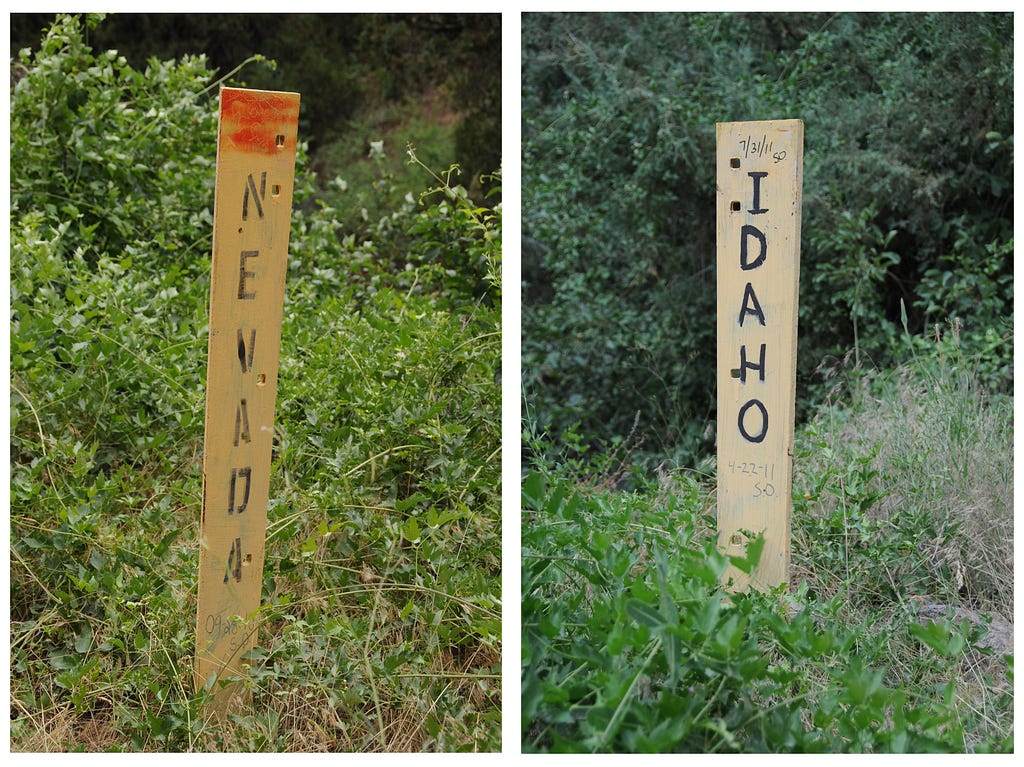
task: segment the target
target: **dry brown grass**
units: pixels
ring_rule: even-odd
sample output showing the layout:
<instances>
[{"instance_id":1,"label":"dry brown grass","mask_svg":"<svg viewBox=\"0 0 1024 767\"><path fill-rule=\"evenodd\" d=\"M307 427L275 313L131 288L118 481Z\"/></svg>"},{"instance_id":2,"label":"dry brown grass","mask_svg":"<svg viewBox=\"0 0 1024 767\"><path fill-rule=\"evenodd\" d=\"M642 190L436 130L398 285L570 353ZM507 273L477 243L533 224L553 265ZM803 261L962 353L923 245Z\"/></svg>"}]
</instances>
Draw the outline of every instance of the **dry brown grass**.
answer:
<instances>
[{"instance_id":1,"label":"dry brown grass","mask_svg":"<svg viewBox=\"0 0 1024 767\"><path fill-rule=\"evenodd\" d=\"M848 605L840 617L851 625L863 624L897 637L904 623L933 621L984 632L983 638L968 645L956 663L937 667L931 650L915 642L892 644L890 674L900 681L925 687L956 679L956 707L973 721L964 747L970 750L980 737L1004 737L1013 722L1007 700L1013 697L1004 657L1013 653L1013 462L1012 401L989 397L958 361L941 360L939 365L910 366L853 383L850 399L825 407L810 427L812 443L828 447L802 451L795 486L809 488L826 476L828 492L807 496L806 513L841 519L856 506L857 496L843 500L843 482L867 460L862 476L877 471L859 496L881 493L866 515L883 530L896 529L917 548L912 552L871 556L871 538L860 538L856 529L847 529L856 567L874 569L877 584L891 567L894 593L872 592L865 588L865 570L825 571L819 562L800 554L821 541L795 540L793 583L807 581L819 599L839 598ZM929 578L912 580L924 593L906 592L899 575L902 564L911 559L925 563ZM914 536L909 520L926 520L931 533Z\"/></svg>"},{"instance_id":2,"label":"dry brown grass","mask_svg":"<svg viewBox=\"0 0 1024 767\"><path fill-rule=\"evenodd\" d=\"M930 542L921 541L936 573L944 573L963 596L978 606L1013 621L1013 445L1011 404L990 398L963 369L952 368L939 375L908 367L856 388L846 413L840 419L826 412L817 420L827 442L834 447L834 457L797 468L807 477L833 470L843 461L870 455L870 468L878 472L873 488L885 494L871 509L872 519L896 522L909 509L926 509L942 534ZM829 513L839 501L824 496L817 500L819 513Z\"/></svg>"},{"instance_id":3,"label":"dry brown grass","mask_svg":"<svg viewBox=\"0 0 1024 767\"><path fill-rule=\"evenodd\" d=\"M83 750L87 752L101 752L116 746L122 740L109 712L97 712L84 715L76 711L70 703L62 703L37 711L29 711L16 699L12 704L12 712L28 726L24 728L29 734L26 738L10 741L11 752L44 753L65 752L73 750Z\"/></svg>"}]
</instances>

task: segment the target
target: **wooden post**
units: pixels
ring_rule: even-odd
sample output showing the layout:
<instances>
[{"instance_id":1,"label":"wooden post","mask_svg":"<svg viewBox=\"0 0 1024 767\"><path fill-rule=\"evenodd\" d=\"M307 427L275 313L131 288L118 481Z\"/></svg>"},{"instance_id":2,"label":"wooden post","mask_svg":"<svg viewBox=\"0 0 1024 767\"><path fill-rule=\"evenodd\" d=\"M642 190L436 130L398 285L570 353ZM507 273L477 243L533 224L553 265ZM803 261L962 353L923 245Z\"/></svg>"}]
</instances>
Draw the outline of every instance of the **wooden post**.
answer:
<instances>
[{"instance_id":1,"label":"wooden post","mask_svg":"<svg viewBox=\"0 0 1024 767\"><path fill-rule=\"evenodd\" d=\"M717 265L718 269L717 376L718 545L728 555L741 555L750 536L764 535L764 546L758 567L749 575L731 565L723 579L738 590L770 588L788 581L797 336L797 318L802 191L803 123L799 119L717 124Z\"/></svg>"},{"instance_id":2,"label":"wooden post","mask_svg":"<svg viewBox=\"0 0 1024 767\"><path fill-rule=\"evenodd\" d=\"M255 645L261 591L277 379L299 109L299 94L225 88L221 89L215 194L202 511L199 568L195 682L197 688L242 672L241 657ZM217 688L213 708L225 712L232 693L232 685Z\"/></svg>"}]
</instances>

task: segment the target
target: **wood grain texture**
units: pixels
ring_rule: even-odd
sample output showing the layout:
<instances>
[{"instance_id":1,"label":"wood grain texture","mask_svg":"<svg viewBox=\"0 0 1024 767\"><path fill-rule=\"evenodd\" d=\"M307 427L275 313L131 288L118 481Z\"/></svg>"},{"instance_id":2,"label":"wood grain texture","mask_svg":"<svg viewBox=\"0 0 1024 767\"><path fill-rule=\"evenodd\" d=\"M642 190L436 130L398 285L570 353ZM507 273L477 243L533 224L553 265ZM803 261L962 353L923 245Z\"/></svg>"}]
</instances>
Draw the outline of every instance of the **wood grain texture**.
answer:
<instances>
[{"instance_id":1,"label":"wood grain texture","mask_svg":"<svg viewBox=\"0 0 1024 767\"><path fill-rule=\"evenodd\" d=\"M763 532L765 543L760 562L750 577L731 565L723 579L738 590L771 588L788 580L790 533L800 239L802 190L803 123L797 119L717 124L717 381L718 539L721 550L730 555L741 555L749 538Z\"/></svg>"},{"instance_id":2,"label":"wood grain texture","mask_svg":"<svg viewBox=\"0 0 1024 767\"><path fill-rule=\"evenodd\" d=\"M241 657L254 646L262 587L264 551L283 304L291 213L299 102L299 94L223 88L221 94L216 173L205 433L202 524L200 544L195 681L197 688L243 671ZM220 708L230 699L230 686L216 696Z\"/></svg>"}]
</instances>

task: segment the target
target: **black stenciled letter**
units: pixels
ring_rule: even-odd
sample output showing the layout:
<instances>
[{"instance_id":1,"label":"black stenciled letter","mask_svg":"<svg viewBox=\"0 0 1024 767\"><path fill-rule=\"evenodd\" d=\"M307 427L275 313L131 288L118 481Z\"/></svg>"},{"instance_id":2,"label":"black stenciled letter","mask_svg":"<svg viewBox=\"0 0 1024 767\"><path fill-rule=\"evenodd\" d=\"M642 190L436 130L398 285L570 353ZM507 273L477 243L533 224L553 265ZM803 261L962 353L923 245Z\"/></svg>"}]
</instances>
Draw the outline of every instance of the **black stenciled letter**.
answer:
<instances>
[{"instance_id":1,"label":"black stenciled letter","mask_svg":"<svg viewBox=\"0 0 1024 767\"><path fill-rule=\"evenodd\" d=\"M745 286L741 309L739 316L739 326L743 326L744 317L748 314L752 314L758 318L759 324L766 327L766 320L751 283L749 281Z\"/></svg>"},{"instance_id":2,"label":"black stenciled letter","mask_svg":"<svg viewBox=\"0 0 1024 767\"><path fill-rule=\"evenodd\" d=\"M237 339L238 357L241 367L242 372L246 373L252 366L256 337L256 329L251 330L250 344L247 352L244 338L240 327L237 331Z\"/></svg>"},{"instance_id":3,"label":"black stenciled letter","mask_svg":"<svg viewBox=\"0 0 1024 767\"><path fill-rule=\"evenodd\" d=\"M760 207L760 183L761 179L767 176L768 172L749 172L748 174L753 180L753 208L748 210L748 212L755 215L759 214L766 213L769 209Z\"/></svg>"},{"instance_id":4,"label":"black stenciled letter","mask_svg":"<svg viewBox=\"0 0 1024 767\"><path fill-rule=\"evenodd\" d=\"M229 576L234 577L236 582L241 582L242 550L240 537L236 537L232 545L228 560L223 582L227 584L229 580Z\"/></svg>"},{"instance_id":5,"label":"black stenciled letter","mask_svg":"<svg viewBox=\"0 0 1024 767\"><path fill-rule=\"evenodd\" d=\"M249 444L251 441L246 399L240 399L239 407L236 411L236 419L234 440L233 445L238 447L240 439Z\"/></svg>"},{"instance_id":6,"label":"black stenciled letter","mask_svg":"<svg viewBox=\"0 0 1024 767\"><path fill-rule=\"evenodd\" d=\"M740 349L740 377L741 383L746 383L746 372L747 368L759 371L759 381L765 382L765 368L766 344L762 343L760 346L759 363L755 364L747 361L746 354L746 345L742 345ZM741 430L742 428L742 417L741 419Z\"/></svg>"},{"instance_id":7,"label":"black stenciled letter","mask_svg":"<svg viewBox=\"0 0 1024 767\"><path fill-rule=\"evenodd\" d=\"M755 443L759 443L764 440L768 430L768 413L766 408L763 403L758 400L754 399L749 401L741 407L738 417L738 426L741 434L748 442ZM745 415L752 405L760 411L762 419L762 426L759 433L752 436L746 429L744 423Z\"/></svg>"},{"instance_id":8,"label":"black stenciled letter","mask_svg":"<svg viewBox=\"0 0 1024 767\"><path fill-rule=\"evenodd\" d=\"M261 175L260 187L258 192L252 174L248 174L243 200L242 211L242 220L248 220L248 204L251 196L255 204L257 212L258 218L262 219L264 215L261 201L265 198L267 174L265 170Z\"/></svg>"},{"instance_id":9,"label":"black stenciled letter","mask_svg":"<svg viewBox=\"0 0 1024 767\"><path fill-rule=\"evenodd\" d=\"M245 511L249 498L251 483L251 467L230 470L231 474L229 497L229 506L228 511L229 515L235 513L241 514ZM238 477L245 478L245 486L244 493L241 504L235 509L236 487Z\"/></svg>"},{"instance_id":10,"label":"black stenciled letter","mask_svg":"<svg viewBox=\"0 0 1024 767\"><path fill-rule=\"evenodd\" d=\"M254 299L254 293L248 293L245 289L245 279L256 276L254 272L246 270L246 259L258 257L260 251L256 250L250 250L248 251L241 251L238 293L237 298L244 300Z\"/></svg>"},{"instance_id":11,"label":"black stenciled letter","mask_svg":"<svg viewBox=\"0 0 1024 767\"><path fill-rule=\"evenodd\" d=\"M744 270L750 270L759 267L765 260L767 247L765 235L758 228L748 224L742 226L741 235L740 266ZM753 236L758 240L760 247L760 252L757 258L753 262L749 262L747 241L749 236Z\"/></svg>"}]
</instances>

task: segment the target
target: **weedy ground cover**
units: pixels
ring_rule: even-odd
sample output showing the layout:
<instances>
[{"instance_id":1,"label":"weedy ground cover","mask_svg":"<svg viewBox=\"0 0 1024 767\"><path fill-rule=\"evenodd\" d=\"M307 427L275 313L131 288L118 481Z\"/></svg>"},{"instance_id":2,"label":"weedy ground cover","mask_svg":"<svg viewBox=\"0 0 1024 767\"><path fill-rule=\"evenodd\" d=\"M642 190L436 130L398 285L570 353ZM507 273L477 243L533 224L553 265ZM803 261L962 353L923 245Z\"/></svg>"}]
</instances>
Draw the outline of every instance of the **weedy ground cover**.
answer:
<instances>
[{"instance_id":1,"label":"weedy ground cover","mask_svg":"<svg viewBox=\"0 0 1024 767\"><path fill-rule=\"evenodd\" d=\"M613 489L550 462L528 473L523 484L522 661L524 751L647 752L1012 752L1012 405L1007 398L991 398L982 391L951 335L903 368L859 378L847 387L854 395L829 404L796 435L792 582L771 593L729 594L718 582L728 562L715 546L713 464L702 472L661 473L630 491ZM735 565L750 569L760 554L756 539Z\"/></svg>"},{"instance_id":2,"label":"weedy ground cover","mask_svg":"<svg viewBox=\"0 0 1024 767\"><path fill-rule=\"evenodd\" d=\"M478 207L444 174L429 175L411 148L408 156L422 176L409 204L389 211L355 237L311 172L305 146L299 149L285 310L259 638L245 682L249 701L221 727L202 712L206 693L192 690L202 459L202 428L217 84L200 56L134 70L116 53L90 51L78 19L61 16L34 53L24 53L12 97L11 356L11 747L12 751L111 750L496 750L500 743L500 396L499 392L501 211Z\"/></svg>"}]
</instances>

